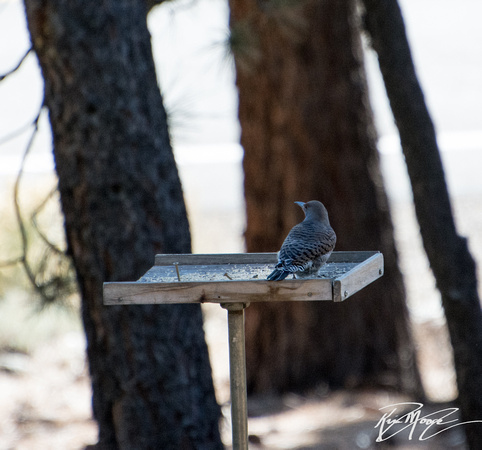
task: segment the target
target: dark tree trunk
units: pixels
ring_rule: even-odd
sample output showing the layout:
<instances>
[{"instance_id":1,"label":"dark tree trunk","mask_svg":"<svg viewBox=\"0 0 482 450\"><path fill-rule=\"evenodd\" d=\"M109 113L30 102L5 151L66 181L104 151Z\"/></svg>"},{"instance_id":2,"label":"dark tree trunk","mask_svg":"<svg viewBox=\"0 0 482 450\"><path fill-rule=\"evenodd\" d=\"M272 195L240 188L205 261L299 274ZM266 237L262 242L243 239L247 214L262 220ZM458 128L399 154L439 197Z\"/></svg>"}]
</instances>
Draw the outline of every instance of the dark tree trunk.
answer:
<instances>
[{"instance_id":1,"label":"dark tree trunk","mask_svg":"<svg viewBox=\"0 0 482 450\"><path fill-rule=\"evenodd\" d=\"M30 34L45 79L45 101L49 111L53 134L55 160L68 243L75 264L82 296L83 320L88 342L88 357L93 389L93 411L99 426L99 449L184 449L221 448L218 426L219 410L215 400L200 308L192 305L167 306L103 307L102 302L102 281L138 279L153 263L155 253L190 252L190 233L181 188L169 140L165 113L157 84L146 21L146 3L132 0L71 1L25 0Z\"/></svg>"},{"instance_id":2,"label":"dark tree trunk","mask_svg":"<svg viewBox=\"0 0 482 450\"><path fill-rule=\"evenodd\" d=\"M351 387L363 385L383 386L418 395L422 393L409 326L403 281L398 266L388 205L380 172L372 114L369 106L355 1L335 1L276 2L276 6L245 0L231 0L232 47L235 56L244 160L247 219L246 239L248 251L276 251L292 225L302 219L302 212L292 201L321 200L327 206L332 224L338 236L337 250L381 250L385 257L386 271L384 277L345 303L339 304L315 303L272 305L251 305L246 312L248 383L251 392L282 391L303 388L325 382L334 387Z\"/></svg>"},{"instance_id":3,"label":"dark tree trunk","mask_svg":"<svg viewBox=\"0 0 482 450\"><path fill-rule=\"evenodd\" d=\"M434 128L415 71L400 9L396 0L363 0L366 8L365 23L371 38L373 47L377 53L389 100L398 129L412 187L415 208L425 249L441 295L453 348L462 417L463 421L482 420L482 314L478 295L475 263L468 250L466 239L457 234ZM466 425L468 442L471 449L482 449L482 423Z\"/></svg>"}]
</instances>

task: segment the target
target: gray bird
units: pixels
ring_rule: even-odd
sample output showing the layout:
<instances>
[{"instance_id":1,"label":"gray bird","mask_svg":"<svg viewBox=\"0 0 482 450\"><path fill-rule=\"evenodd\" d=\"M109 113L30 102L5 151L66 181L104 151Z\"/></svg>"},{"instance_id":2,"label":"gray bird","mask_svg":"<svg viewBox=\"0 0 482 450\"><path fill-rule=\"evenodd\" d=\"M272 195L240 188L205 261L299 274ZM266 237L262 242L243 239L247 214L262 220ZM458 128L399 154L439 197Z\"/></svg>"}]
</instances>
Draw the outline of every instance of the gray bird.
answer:
<instances>
[{"instance_id":1,"label":"gray bird","mask_svg":"<svg viewBox=\"0 0 482 450\"><path fill-rule=\"evenodd\" d=\"M274 270L267 278L268 280L279 281L285 279L289 274L293 274L297 278L304 278L317 275L319 270L326 262L334 249L336 241L336 234L330 225L328 213L324 205L318 201L310 201L305 203L301 202L296 202L303 210L305 214L305 219L300 223L293 227L284 241L278 254L278 262Z\"/></svg>"}]
</instances>

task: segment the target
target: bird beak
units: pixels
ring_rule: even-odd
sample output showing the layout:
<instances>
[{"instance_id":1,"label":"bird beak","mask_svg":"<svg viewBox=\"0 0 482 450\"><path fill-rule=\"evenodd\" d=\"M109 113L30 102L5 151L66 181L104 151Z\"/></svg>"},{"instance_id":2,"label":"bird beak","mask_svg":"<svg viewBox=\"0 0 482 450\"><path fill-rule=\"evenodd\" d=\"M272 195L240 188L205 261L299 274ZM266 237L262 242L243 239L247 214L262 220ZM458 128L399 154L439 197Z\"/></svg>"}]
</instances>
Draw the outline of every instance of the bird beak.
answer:
<instances>
[{"instance_id":1,"label":"bird beak","mask_svg":"<svg viewBox=\"0 0 482 450\"><path fill-rule=\"evenodd\" d=\"M298 205L303 209L305 204L304 202L297 201L293 202Z\"/></svg>"}]
</instances>

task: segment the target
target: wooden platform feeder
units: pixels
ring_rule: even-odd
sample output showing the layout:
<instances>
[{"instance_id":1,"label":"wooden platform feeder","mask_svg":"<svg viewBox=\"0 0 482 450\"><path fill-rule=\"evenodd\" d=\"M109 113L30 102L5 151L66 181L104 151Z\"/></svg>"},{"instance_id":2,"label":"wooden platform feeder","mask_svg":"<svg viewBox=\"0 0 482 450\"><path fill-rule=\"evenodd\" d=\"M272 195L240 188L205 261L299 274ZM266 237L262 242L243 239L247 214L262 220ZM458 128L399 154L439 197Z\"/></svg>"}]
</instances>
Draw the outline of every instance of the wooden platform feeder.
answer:
<instances>
[{"instance_id":1,"label":"wooden platform feeder","mask_svg":"<svg viewBox=\"0 0 482 450\"><path fill-rule=\"evenodd\" d=\"M244 323L244 310L251 302L297 301L329 301L342 302L383 275L383 255L378 252L333 252L327 264L322 269L322 277L306 279L286 279L282 281L267 281L266 279L277 260L277 253L215 254L179 254L155 255L155 265L136 282L116 282L104 283L104 305L164 304L185 303L218 303L228 311L229 354L233 449L248 449L246 370Z\"/></svg>"}]
</instances>

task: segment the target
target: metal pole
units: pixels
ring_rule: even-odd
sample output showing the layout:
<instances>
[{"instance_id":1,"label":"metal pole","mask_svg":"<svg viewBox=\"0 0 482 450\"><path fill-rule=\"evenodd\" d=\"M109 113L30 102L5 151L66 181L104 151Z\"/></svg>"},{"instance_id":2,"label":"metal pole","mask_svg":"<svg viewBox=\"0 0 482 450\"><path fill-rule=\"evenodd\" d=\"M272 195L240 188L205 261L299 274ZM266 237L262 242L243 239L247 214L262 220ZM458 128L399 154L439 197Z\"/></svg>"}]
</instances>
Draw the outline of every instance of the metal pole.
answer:
<instances>
[{"instance_id":1,"label":"metal pole","mask_svg":"<svg viewBox=\"0 0 482 450\"><path fill-rule=\"evenodd\" d=\"M245 333L244 326L245 316L244 309L250 304L242 303L225 303L220 305L228 311L229 356L230 372L231 415L232 427L232 442L233 450L248 450L247 406L246 369L245 340Z\"/></svg>"}]
</instances>

